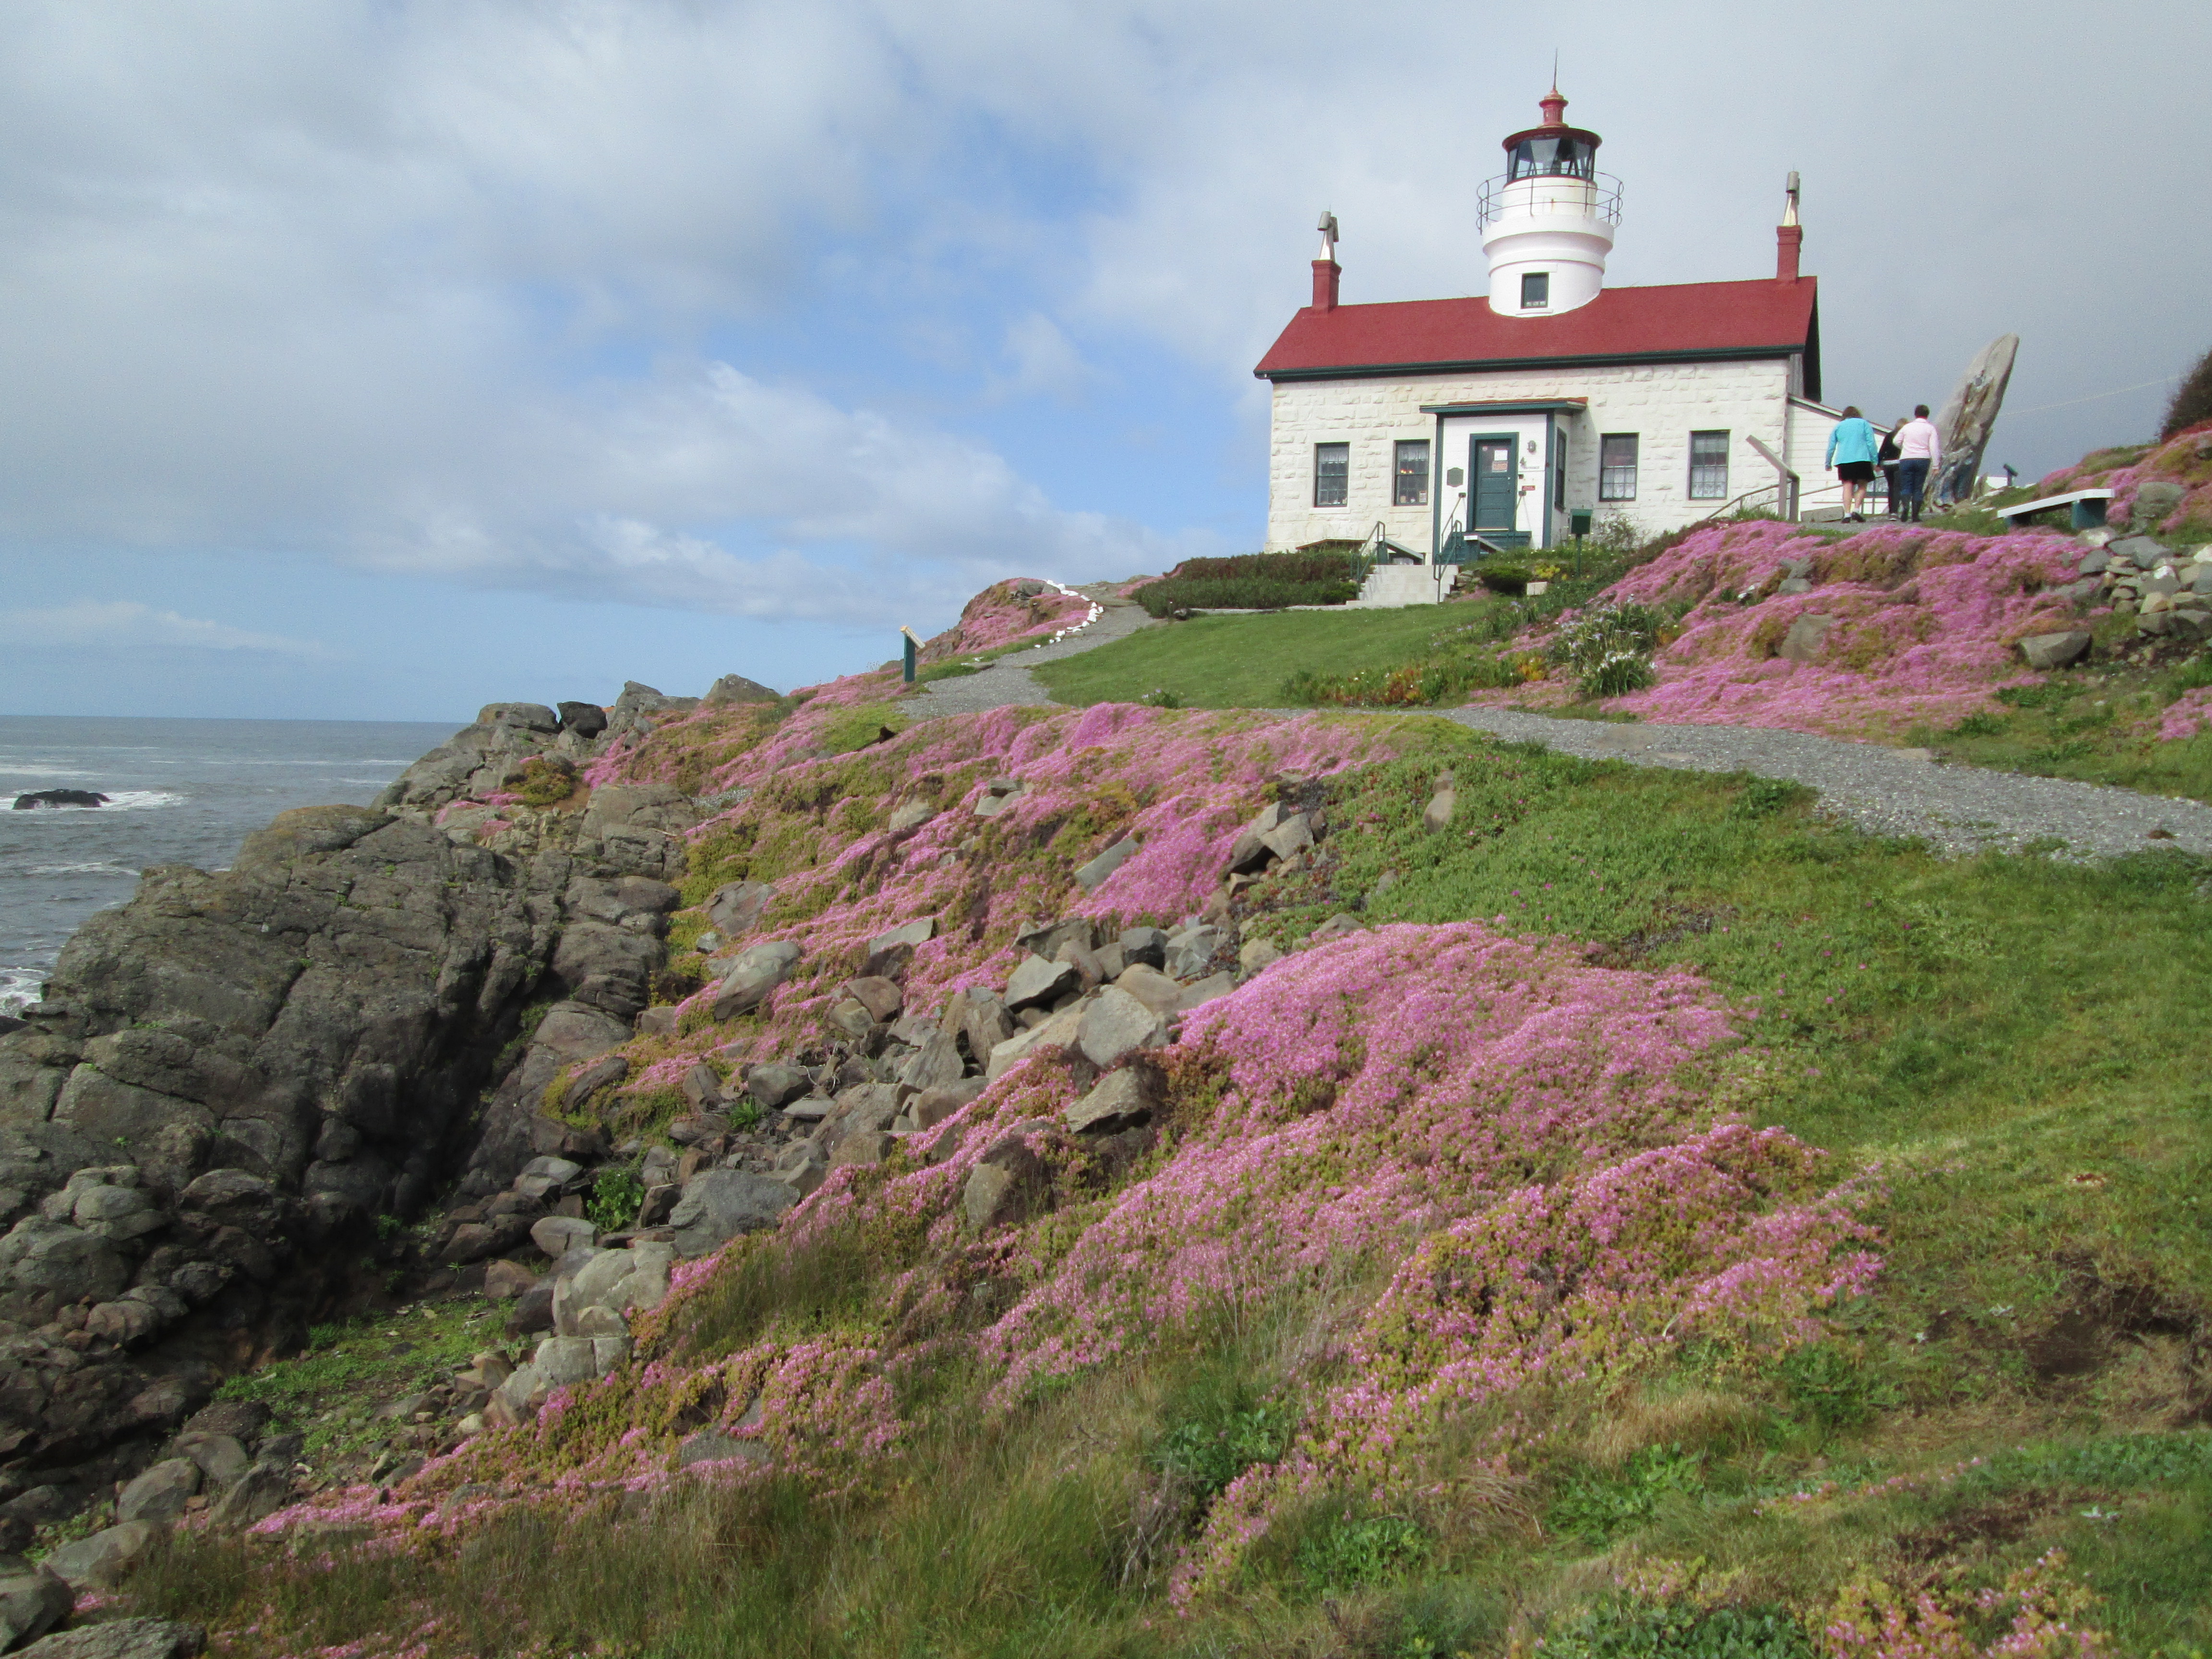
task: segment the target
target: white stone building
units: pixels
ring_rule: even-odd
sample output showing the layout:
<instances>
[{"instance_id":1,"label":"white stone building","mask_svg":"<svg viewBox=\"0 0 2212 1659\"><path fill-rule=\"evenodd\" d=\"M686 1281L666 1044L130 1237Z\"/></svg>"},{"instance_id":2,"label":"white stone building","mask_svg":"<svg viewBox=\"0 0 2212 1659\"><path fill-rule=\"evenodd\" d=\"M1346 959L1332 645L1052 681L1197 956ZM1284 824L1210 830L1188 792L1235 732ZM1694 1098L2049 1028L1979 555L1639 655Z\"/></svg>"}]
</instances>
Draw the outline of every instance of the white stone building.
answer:
<instances>
[{"instance_id":1,"label":"white stone building","mask_svg":"<svg viewBox=\"0 0 2212 1659\"><path fill-rule=\"evenodd\" d=\"M1476 210L1490 274L1487 296L1347 307L1340 302L1335 219L1324 215L1311 305L1299 311L1254 372L1273 384L1268 548L1280 551L1322 541L1364 541L1378 525L1400 545L1432 560L1461 529L1500 547L1553 547L1566 538L1573 511L1623 514L1646 534L1692 522L1763 489L1753 504L1796 511L1793 473L1807 493L1825 486L1825 444L1840 412L1820 404L1816 279L1800 275L1795 174L1771 279L1608 289L1603 271L1620 212L1619 181L1594 169L1599 136L1564 124L1565 100L1555 89L1540 103L1543 123L1505 138L1506 173L1482 187Z\"/></svg>"}]
</instances>

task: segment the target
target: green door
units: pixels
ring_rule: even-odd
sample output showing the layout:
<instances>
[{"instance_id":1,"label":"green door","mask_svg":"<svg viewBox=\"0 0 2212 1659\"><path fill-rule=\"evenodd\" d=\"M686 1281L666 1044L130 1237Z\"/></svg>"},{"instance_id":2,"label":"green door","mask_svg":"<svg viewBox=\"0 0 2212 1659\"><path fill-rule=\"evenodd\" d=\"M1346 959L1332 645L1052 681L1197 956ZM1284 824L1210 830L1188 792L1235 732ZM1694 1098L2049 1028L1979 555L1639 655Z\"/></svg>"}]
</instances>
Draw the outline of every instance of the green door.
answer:
<instances>
[{"instance_id":1,"label":"green door","mask_svg":"<svg viewBox=\"0 0 2212 1659\"><path fill-rule=\"evenodd\" d=\"M1512 532L1516 528L1517 487L1516 439L1511 436L1475 437L1471 441L1470 464L1473 526L1476 532Z\"/></svg>"}]
</instances>

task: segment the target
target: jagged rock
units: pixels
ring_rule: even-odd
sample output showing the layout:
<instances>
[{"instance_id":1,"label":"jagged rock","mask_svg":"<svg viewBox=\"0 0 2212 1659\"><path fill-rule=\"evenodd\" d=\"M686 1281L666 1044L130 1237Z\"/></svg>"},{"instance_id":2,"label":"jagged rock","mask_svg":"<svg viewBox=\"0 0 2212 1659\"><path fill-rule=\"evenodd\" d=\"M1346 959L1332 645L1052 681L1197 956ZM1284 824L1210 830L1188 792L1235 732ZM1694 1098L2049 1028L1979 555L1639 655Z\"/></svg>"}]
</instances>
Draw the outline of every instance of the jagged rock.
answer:
<instances>
[{"instance_id":1,"label":"jagged rock","mask_svg":"<svg viewBox=\"0 0 2212 1659\"><path fill-rule=\"evenodd\" d=\"M604 708L595 703L569 701L559 702L556 710L562 730L586 740L596 738L606 730L607 716Z\"/></svg>"},{"instance_id":2,"label":"jagged rock","mask_svg":"<svg viewBox=\"0 0 2212 1659\"><path fill-rule=\"evenodd\" d=\"M975 817L987 819L995 817L1018 799L1024 789L1018 780L1001 777L988 782L972 810Z\"/></svg>"},{"instance_id":3,"label":"jagged rock","mask_svg":"<svg viewBox=\"0 0 2212 1659\"><path fill-rule=\"evenodd\" d=\"M1112 1067L1134 1051L1163 1046L1168 1039L1167 1020L1130 992L1109 986L1085 1006L1079 1024L1078 1044L1084 1054L1100 1068Z\"/></svg>"},{"instance_id":4,"label":"jagged rock","mask_svg":"<svg viewBox=\"0 0 2212 1659\"><path fill-rule=\"evenodd\" d=\"M1203 973L1217 954L1231 941L1224 930L1208 925L1197 926L1178 933L1169 943L1165 970L1174 978L1185 981Z\"/></svg>"},{"instance_id":5,"label":"jagged rock","mask_svg":"<svg viewBox=\"0 0 2212 1659\"><path fill-rule=\"evenodd\" d=\"M686 1186L670 1218L678 1252L688 1259L709 1253L733 1237L775 1225L796 1200L789 1188L768 1177L744 1171L716 1170L695 1176Z\"/></svg>"},{"instance_id":6,"label":"jagged rock","mask_svg":"<svg viewBox=\"0 0 2212 1659\"><path fill-rule=\"evenodd\" d=\"M1282 957L1282 951L1271 942L1262 939L1254 939L1246 942L1240 950L1238 959L1240 970L1247 975L1257 974Z\"/></svg>"},{"instance_id":7,"label":"jagged rock","mask_svg":"<svg viewBox=\"0 0 2212 1659\"><path fill-rule=\"evenodd\" d=\"M719 1021L732 1019L757 1007L786 978L803 955L802 947L792 941L776 941L751 947L732 957L711 1004L712 1017Z\"/></svg>"},{"instance_id":8,"label":"jagged rock","mask_svg":"<svg viewBox=\"0 0 2212 1659\"><path fill-rule=\"evenodd\" d=\"M810 1139L792 1142L777 1155L770 1177L790 1190L795 1200L805 1197L820 1187L830 1168L830 1159L823 1149Z\"/></svg>"},{"instance_id":9,"label":"jagged rock","mask_svg":"<svg viewBox=\"0 0 2212 1659\"><path fill-rule=\"evenodd\" d=\"M713 1110L724 1102L722 1077L714 1068L702 1061L694 1065L685 1074L679 1087L685 1100L696 1113Z\"/></svg>"},{"instance_id":10,"label":"jagged rock","mask_svg":"<svg viewBox=\"0 0 2212 1659\"><path fill-rule=\"evenodd\" d=\"M1286 860L1314 845L1310 817L1304 813L1295 813L1284 817L1274 828L1261 836L1262 843L1276 858Z\"/></svg>"},{"instance_id":11,"label":"jagged rock","mask_svg":"<svg viewBox=\"0 0 2212 1659\"><path fill-rule=\"evenodd\" d=\"M1042 1208L1048 1193L1048 1182L1042 1163L1018 1133L1010 1133L992 1146L971 1170L963 1188L963 1210L970 1230L981 1233L1006 1224L1018 1224Z\"/></svg>"},{"instance_id":12,"label":"jagged rock","mask_svg":"<svg viewBox=\"0 0 2212 1659\"><path fill-rule=\"evenodd\" d=\"M1017 1028L1012 1014L1000 998L973 988L966 993L960 1033L970 1058L977 1064L985 1062L997 1044L1013 1036Z\"/></svg>"},{"instance_id":13,"label":"jagged rock","mask_svg":"<svg viewBox=\"0 0 2212 1659\"><path fill-rule=\"evenodd\" d=\"M1116 942L1122 951L1126 965L1141 965L1158 969L1164 967L1168 935L1158 927L1139 927L1123 930Z\"/></svg>"},{"instance_id":14,"label":"jagged rock","mask_svg":"<svg viewBox=\"0 0 2212 1659\"><path fill-rule=\"evenodd\" d=\"M1200 980L1183 988L1177 1005L1178 1010L1186 1012L1233 992L1237 988L1236 976L1224 971Z\"/></svg>"},{"instance_id":15,"label":"jagged rock","mask_svg":"<svg viewBox=\"0 0 2212 1659\"><path fill-rule=\"evenodd\" d=\"M1096 924L1089 918L1078 915L1018 931L1014 942L1016 948L1056 962L1064 948L1073 944L1088 951L1097 944Z\"/></svg>"},{"instance_id":16,"label":"jagged rock","mask_svg":"<svg viewBox=\"0 0 2212 1659\"><path fill-rule=\"evenodd\" d=\"M730 673L715 679L701 702L702 707L714 707L751 703L776 702L781 696L771 689L739 674Z\"/></svg>"},{"instance_id":17,"label":"jagged rock","mask_svg":"<svg viewBox=\"0 0 2212 1659\"><path fill-rule=\"evenodd\" d=\"M118 1521L171 1521L184 1514L186 1500L198 1492L204 1478L199 1466L189 1457L177 1456L156 1462L128 1483L118 1498L116 1511Z\"/></svg>"},{"instance_id":18,"label":"jagged rock","mask_svg":"<svg viewBox=\"0 0 2212 1659\"><path fill-rule=\"evenodd\" d=\"M1079 988L1081 975L1072 964L1050 961L1033 954L1018 965L1010 978L1004 996L1007 1010L1017 1012L1026 1008L1048 1006L1066 993Z\"/></svg>"},{"instance_id":19,"label":"jagged rock","mask_svg":"<svg viewBox=\"0 0 2212 1659\"><path fill-rule=\"evenodd\" d=\"M149 1521L125 1521L77 1540L58 1547L46 1556L45 1565L81 1595L88 1590L112 1590L161 1535L164 1528Z\"/></svg>"},{"instance_id":20,"label":"jagged rock","mask_svg":"<svg viewBox=\"0 0 2212 1659\"><path fill-rule=\"evenodd\" d=\"M184 1426L183 1434L231 1437L249 1447L258 1443L272 1416L270 1408L261 1401L245 1400L216 1401L194 1413Z\"/></svg>"},{"instance_id":21,"label":"jagged rock","mask_svg":"<svg viewBox=\"0 0 2212 1659\"><path fill-rule=\"evenodd\" d=\"M1118 841L1074 871L1074 880L1087 891L1095 890L1124 863L1139 849L1141 842L1132 835Z\"/></svg>"},{"instance_id":22,"label":"jagged rock","mask_svg":"<svg viewBox=\"0 0 2212 1659\"><path fill-rule=\"evenodd\" d=\"M1108 1073L1084 1097L1063 1110L1061 1122L1073 1133L1109 1134L1149 1122L1158 1104L1155 1075L1149 1066L1132 1066Z\"/></svg>"},{"instance_id":23,"label":"jagged rock","mask_svg":"<svg viewBox=\"0 0 2212 1659\"><path fill-rule=\"evenodd\" d=\"M204 1649L205 1635L199 1626L140 1616L101 1623L47 1637L22 1651L21 1659L195 1659Z\"/></svg>"},{"instance_id":24,"label":"jagged rock","mask_svg":"<svg viewBox=\"0 0 2212 1659\"><path fill-rule=\"evenodd\" d=\"M911 1128L931 1129L952 1116L981 1095L988 1085L978 1077L927 1090L907 1103L903 1115Z\"/></svg>"},{"instance_id":25,"label":"jagged rock","mask_svg":"<svg viewBox=\"0 0 2212 1659\"><path fill-rule=\"evenodd\" d=\"M856 1130L840 1137L830 1157L830 1169L850 1166L872 1166L883 1163L897 1146L897 1139L888 1132L878 1130Z\"/></svg>"},{"instance_id":26,"label":"jagged rock","mask_svg":"<svg viewBox=\"0 0 2212 1659\"><path fill-rule=\"evenodd\" d=\"M595 1243L599 1231L591 1222L579 1218L549 1216L534 1222L528 1235L535 1247L550 1259L558 1261L573 1249L591 1248ZM509 1295L520 1295L525 1285L509 1291ZM488 1274L487 1293L491 1294Z\"/></svg>"},{"instance_id":27,"label":"jagged rock","mask_svg":"<svg viewBox=\"0 0 2212 1659\"><path fill-rule=\"evenodd\" d=\"M2068 666L2085 655L2093 642L2092 635L2081 629L2025 637L2017 643L2027 663L2032 668L2048 671Z\"/></svg>"},{"instance_id":28,"label":"jagged rock","mask_svg":"<svg viewBox=\"0 0 2212 1659\"><path fill-rule=\"evenodd\" d=\"M893 810L886 822L886 832L895 835L903 834L919 828L935 816L935 808L927 799L915 799L902 803Z\"/></svg>"},{"instance_id":29,"label":"jagged rock","mask_svg":"<svg viewBox=\"0 0 2212 1659\"><path fill-rule=\"evenodd\" d=\"M1179 1006L1184 988L1156 968L1138 964L1127 969L1114 981L1115 988L1133 997L1156 1014L1164 1017L1174 1013Z\"/></svg>"},{"instance_id":30,"label":"jagged rock","mask_svg":"<svg viewBox=\"0 0 2212 1659\"><path fill-rule=\"evenodd\" d=\"M904 998L902 988L888 978L869 975L849 980L842 988L843 994L860 1004L872 1023L888 1022L896 1018L903 1006Z\"/></svg>"},{"instance_id":31,"label":"jagged rock","mask_svg":"<svg viewBox=\"0 0 2212 1659\"><path fill-rule=\"evenodd\" d=\"M764 1110L775 1110L808 1094L812 1085L807 1072L797 1066L780 1062L772 1062L752 1066L747 1077L746 1090Z\"/></svg>"},{"instance_id":32,"label":"jagged rock","mask_svg":"<svg viewBox=\"0 0 2212 1659\"><path fill-rule=\"evenodd\" d=\"M675 1248L667 1244L637 1241L626 1250L606 1250L592 1254L573 1272L556 1275L554 1298L554 1327L557 1335L614 1335L625 1334L619 1322L611 1329L586 1328L586 1315L595 1309L617 1316L631 1310L649 1310L666 1297Z\"/></svg>"},{"instance_id":33,"label":"jagged rock","mask_svg":"<svg viewBox=\"0 0 2212 1659\"><path fill-rule=\"evenodd\" d=\"M178 1457L188 1458L200 1472L204 1488L221 1492L236 1483L251 1468L251 1458L240 1441L229 1434L179 1433L171 1448Z\"/></svg>"},{"instance_id":34,"label":"jagged rock","mask_svg":"<svg viewBox=\"0 0 2212 1659\"><path fill-rule=\"evenodd\" d=\"M773 1461L772 1452L758 1442L740 1438L716 1428L699 1431L679 1443L677 1455L678 1467L685 1468L708 1463L736 1462L763 1465Z\"/></svg>"},{"instance_id":35,"label":"jagged rock","mask_svg":"<svg viewBox=\"0 0 2212 1659\"><path fill-rule=\"evenodd\" d=\"M34 1565L13 1556L0 1556L0 1652L7 1652L31 1641L68 1616L75 1605L75 1593L63 1578L43 1565Z\"/></svg>"},{"instance_id":36,"label":"jagged rock","mask_svg":"<svg viewBox=\"0 0 2212 1659\"><path fill-rule=\"evenodd\" d=\"M987 1057L986 1081L995 1081L1005 1072L1033 1053L1052 1047L1066 1047L1077 1042L1083 1012L1082 1006L1077 1004L1048 1018L1036 1025L1017 1034L995 1046Z\"/></svg>"},{"instance_id":37,"label":"jagged rock","mask_svg":"<svg viewBox=\"0 0 2212 1659\"><path fill-rule=\"evenodd\" d=\"M75 1227L32 1216L18 1223L0 1242L0 1283L46 1294L58 1304L77 1303L88 1297L112 1298L130 1279L130 1266L107 1240Z\"/></svg>"},{"instance_id":38,"label":"jagged rock","mask_svg":"<svg viewBox=\"0 0 2212 1659\"><path fill-rule=\"evenodd\" d=\"M714 928L726 939L735 939L752 930L776 894L772 884L759 881L744 880L722 884L710 896L704 908Z\"/></svg>"},{"instance_id":39,"label":"jagged rock","mask_svg":"<svg viewBox=\"0 0 2212 1659\"><path fill-rule=\"evenodd\" d=\"M931 1033L901 1069L896 1083L902 1089L917 1093L958 1084L965 1069L956 1039L940 1030Z\"/></svg>"},{"instance_id":40,"label":"jagged rock","mask_svg":"<svg viewBox=\"0 0 2212 1659\"><path fill-rule=\"evenodd\" d=\"M2154 527L2174 511L2188 493L2187 485L2170 480L2149 480L2139 483L2135 491L2130 523L2147 528Z\"/></svg>"},{"instance_id":41,"label":"jagged rock","mask_svg":"<svg viewBox=\"0 0 2212 1659\"><path fill-rule=\"evenodd\" d=\"M874 957L903 946L913 947L930 940L935 937L936 922L934 918L925 917L911 921L870 939L866 948L869 957Z\"/></svg>"}]
</instances>

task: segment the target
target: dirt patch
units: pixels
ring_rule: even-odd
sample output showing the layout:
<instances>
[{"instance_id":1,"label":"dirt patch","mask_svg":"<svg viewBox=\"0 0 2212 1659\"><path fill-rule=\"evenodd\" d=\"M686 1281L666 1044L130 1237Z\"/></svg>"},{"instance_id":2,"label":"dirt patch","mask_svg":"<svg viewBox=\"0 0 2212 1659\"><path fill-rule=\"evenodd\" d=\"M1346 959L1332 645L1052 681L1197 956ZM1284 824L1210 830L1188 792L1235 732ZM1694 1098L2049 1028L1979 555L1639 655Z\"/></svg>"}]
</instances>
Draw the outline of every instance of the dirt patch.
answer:
<instances>
[{"instance_id":1,"label":"dirt patch","mask_svg":"<svg viewBox=\"0 0 2212 1659\"><path fill-rule=\"evenodd\" d=\"M2212 1412L2212 1334L2203 1307L2144 1278L2107 1279L2087 1256L2062 1257L2069 1290L2066 1304L2051 1322L2022 1343L2022 1354L2034 1379L2046 1389L2063 1389L2125 1359L2132 1359L2146 1345L2155 1343L2176 1351L2177 1363L2167 1369L2178 1395L2170 1404L2184 1421L2204 1421Z\"/></svg>"},{"instance_id":2,"label":"dirt patch","mask_svg":"<svg viewBox=\"0 0 2212 1659\"><path fill-rule=\"evenodd\" d=\"M1711 933L1716 926L1731 921L1738 912L1732 907L1719 907L1712 909L1690 911L1645 928L1637 930L1610 944L1595 948L1587 957L1594 965L1619 969L1635 968L1653 953L1688 938Z\"/></svg>"},{"instance_id":3,"label":"dirt patch","mask_svg":"<svg viewBox=\"0 0 2212 1659\"><path fill-rule=\"evenodd\" d=\"M2023 1492L1964 1509L1934 1526L1899 1534L1894 1540L1899 1553L1908 1564L1925 1567L1960 1556L1971 1556L2019 1541L2039 1522L2057 1514L2065 1504L2049 1493Z\"/></svg>"}]
</instances>

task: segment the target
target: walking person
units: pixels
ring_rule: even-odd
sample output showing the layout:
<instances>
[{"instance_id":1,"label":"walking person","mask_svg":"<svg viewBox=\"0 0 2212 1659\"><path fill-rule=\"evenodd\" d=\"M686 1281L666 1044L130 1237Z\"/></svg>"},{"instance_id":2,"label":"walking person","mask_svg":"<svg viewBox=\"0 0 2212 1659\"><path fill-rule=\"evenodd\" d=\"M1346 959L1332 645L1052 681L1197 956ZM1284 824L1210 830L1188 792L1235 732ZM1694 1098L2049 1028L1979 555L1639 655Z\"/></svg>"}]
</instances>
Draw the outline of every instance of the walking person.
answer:
<instances>
[{"instance_id":1,"label":"walking person","mask_svg":"<svg viewBox=\"0 0 2212 1659\"><path fill-rule=\"evenodd\" d=\"M1883 433L1877 459L1877 465L1884 478L1889 517L1893 520L1903 518L1899 485L1900 452L1897 444L1896 433L1905 422L1900 417L1887 432Z\"/></svg>"},{"instance_id":2,"label":"walking person","mask_svg":"<svg viewBox=\"0 0 2212 1659\"><path fill-rule=\"evenodd\" d=\"M1832 431L1824 465L1836 471L1844 490L1844 522L1865 523L1863 509L1867 488L1872 478L1879 448L1873 428L1856 406L1846 406L1843 418Z\"/></svg>"},{"instance_id":3,"label":"walking person","mask_svg":"<svg viewBox=\"0 0 2212 1659\"><path fill-rule=\"evenodd\" d=\"M1900 426L1894 436L1899 453L1899 478L1900 516L1917 521L1920 519L1925 487L1931 471L1941 464L1942 447L1940 432L1929 417L1928 405L1919 404L1915 407L1914 418Z\"/></svg>"}]
</instances>

